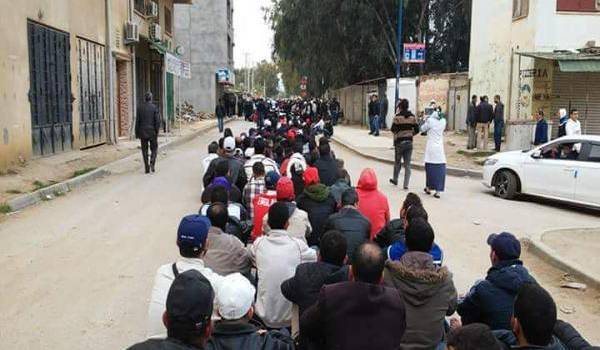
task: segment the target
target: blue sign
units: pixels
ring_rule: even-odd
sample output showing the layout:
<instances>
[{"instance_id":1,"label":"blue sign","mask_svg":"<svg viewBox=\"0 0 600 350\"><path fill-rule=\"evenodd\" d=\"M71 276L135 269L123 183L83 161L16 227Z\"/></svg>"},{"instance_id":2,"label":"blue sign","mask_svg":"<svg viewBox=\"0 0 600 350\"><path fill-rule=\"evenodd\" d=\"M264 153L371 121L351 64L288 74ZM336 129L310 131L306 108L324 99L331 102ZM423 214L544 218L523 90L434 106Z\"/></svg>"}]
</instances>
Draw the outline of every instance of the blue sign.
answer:
<instances>
[{"instance_id":1,"label":"blue sign","mask_svg":"<svg viewBox=\"0 0 600 350\"><path fill-rule=\"evenodd\" d=\"M419 43L404 43L404 50L403 61L407 63L425 63L426 48L425 44Z\"/></svg>"},{"instance_id":2,"label":"blue sign","mask_svg":"<svg viewBox=\"0 0 600 350\"><path fill-rule=\"evenodd\" d=\"M230 72L228 68L220 68L222 69L218 69L216 73L217 77L217 82L220 83L226 83L230 82Z\"/></svg>"}]
</instances>

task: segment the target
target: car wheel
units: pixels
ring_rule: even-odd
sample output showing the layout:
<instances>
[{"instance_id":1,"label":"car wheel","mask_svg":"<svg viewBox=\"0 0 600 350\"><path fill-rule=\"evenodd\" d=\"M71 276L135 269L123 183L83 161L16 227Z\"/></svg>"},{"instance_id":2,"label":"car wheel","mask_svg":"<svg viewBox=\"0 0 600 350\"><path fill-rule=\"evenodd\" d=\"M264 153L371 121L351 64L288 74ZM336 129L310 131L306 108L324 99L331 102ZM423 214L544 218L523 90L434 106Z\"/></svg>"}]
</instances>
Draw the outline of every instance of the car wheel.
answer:
<instances>
[{"instance_id":1,"label":"car wheel","mask_svg":"<svg viewBox=\"0 0 600 350\"><path fill-rule=\"evenodd\" d=\"M517 192L517 179L514 173L504 170L499 172L494 183L495 195L503 199L513 199Z\"/></svg>"}]
</instances>

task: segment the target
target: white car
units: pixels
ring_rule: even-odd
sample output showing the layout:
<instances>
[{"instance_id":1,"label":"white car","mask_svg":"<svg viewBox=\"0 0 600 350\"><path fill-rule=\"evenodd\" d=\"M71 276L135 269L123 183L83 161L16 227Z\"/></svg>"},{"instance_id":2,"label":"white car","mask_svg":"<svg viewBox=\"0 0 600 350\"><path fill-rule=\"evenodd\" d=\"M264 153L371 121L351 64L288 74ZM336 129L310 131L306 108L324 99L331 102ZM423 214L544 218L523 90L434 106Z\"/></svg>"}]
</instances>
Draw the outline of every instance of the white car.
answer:
<instances>
[{"instance_id":1,"label":"white car","mask_svg":"<svg viewBox=\"0 0 600 350\"><path fill-rule=\"evenodd\" d=\"M600 136L584 135L565 136L529 150L498 153L490 157L485 161L483 169L484 185L490 188L494 188L495 195L505 199L513 199L518 193L527 194L570 202L581 205L600 208Z\"/></svg>"}]
</instances>

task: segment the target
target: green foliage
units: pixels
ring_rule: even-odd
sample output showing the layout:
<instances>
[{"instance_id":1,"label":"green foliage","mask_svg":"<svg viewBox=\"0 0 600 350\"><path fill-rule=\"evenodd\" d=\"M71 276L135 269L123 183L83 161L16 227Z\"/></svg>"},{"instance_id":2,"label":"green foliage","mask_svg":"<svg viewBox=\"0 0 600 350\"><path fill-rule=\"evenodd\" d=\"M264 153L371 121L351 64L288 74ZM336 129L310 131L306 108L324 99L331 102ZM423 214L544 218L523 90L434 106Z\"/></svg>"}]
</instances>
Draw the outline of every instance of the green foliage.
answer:
<instances>
[{"instance_id":1,"label":"green foliage","mask_svg":"<svg viewBox=\"0 0 600 350\"><path fill-rule=\"evenodd\" d=\"M6 203L0 203L0 213L3 214L7 214L11 212L12 212L12 208Z\"/></svg>"},{"instance_id":2,"label":"green foliage","mask_svg":"<svg viewBox=\"0 0 600 350\"><path fill-rule=\"evenodd\" d=\"M50 181L46 183L43 182L38 180L35 180L33 183L34 188L33 191L36 191L53 185L57 183L56 181Z\"/></svg>"},{"instance_id":3,"label":"green foliage","mask_svg":"<svg viewBox=\"0 0 600 350\"><path fill-rule=\"evenodd\" d=\"M279 69L277 65L263 60L252 68L254 71L254 89L251 93L255 95L261 95L262 97L264 91L267 97L277 97L279 94ZM247 91L251 81L248 79L247 68L235 69L236 79L236 88L241 91Z\"/></svg>"},{"instance_id":4,"label":"green foliage","mask_svg":"<svg viewBox=\"0 0 600 350\"><path fill-rule=\"evenodd\" d=\"M396 29L399 0L274 0L268 16L275 34L274 39L275 54L282 67L284 83L288 89L297 84L294 80L300 76L309 76L309 93L320 95L329 88L336 88L368 79L395 76L397 34ZM403 42L425 42L429 45L427 65L404 65L402 75L414 75L435 71L454 71L467 68L471 0L404 0Z\"/></svg>"},{"instance_id":5,"label":"green foliage","mask_svg":"<svg viewBox=\"0 0 600 350\"><path fill-rule=\"evenodd\" d=\"M95 170L97 168L93 167L91 168L86 168L78 170L75 171L71 177L72 178L74 178L85 174Z\"/></svg>"}]
</instances>

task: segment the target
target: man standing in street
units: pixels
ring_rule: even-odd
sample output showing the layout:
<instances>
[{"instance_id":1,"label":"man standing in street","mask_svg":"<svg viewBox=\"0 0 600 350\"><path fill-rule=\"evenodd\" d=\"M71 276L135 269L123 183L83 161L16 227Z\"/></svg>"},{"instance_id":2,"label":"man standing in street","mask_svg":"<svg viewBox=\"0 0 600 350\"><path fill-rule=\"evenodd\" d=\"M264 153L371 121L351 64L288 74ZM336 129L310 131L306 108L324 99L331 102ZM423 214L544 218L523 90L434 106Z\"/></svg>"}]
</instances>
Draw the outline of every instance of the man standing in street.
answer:
<instances>
[{"instance_id":1,"label":"man standing in street","mask_svg":"<svg viewBox=\"0 0 600 350\"><path fill-rule=\"evenodd\" d=\"M158 109L152 102L152 92L147 92L145 96L145 101L142 105L138 106L135 130L136 135L141 141L141 148L145 168L145 172L147 175L150 171L155 172L155 166L157 155L158 143L157 139L161 123ZM150 146L151 155L149 164L148 160L148 146Z\"/></svg>"},{"instance_id":2,"label":"man standing in street","mask_svg":"<svg viewBox=\"0 0 600 350\"><path fill-rule=\"evenodd\" d=\"M370 129L369 135L379 136L379 131L380 127L379 123L380 111L380 106L377 95L373 94L371 97L371 100L368 106L368 114Z\"/></svg>"},{"instance_id":3,"label":"man standing in street","mask_svg":"<svg viewBox=\"0 0 600 350\"><path fill-rule=\"evenodd\" d=\"M504 104L502 103L499 94L494 97L495 108L494 106L494 133L495 151L500 153L501 148L501 144L503 131L504 127Z\"/></svg>"},{"instance_id":4,"label":"man standing in street","mask_svg":"<svg viewBox=\"0 0 600 350\"><path fill-rule=\"evenodd\" d=\"M494 117L494 112L493 107L489 104L487 95L480 98L480 103L477 108L477 131L479 140L478 141L478 150L483 151L488 151L489 126Z\"/></svg>"},{"instance_id":5,"label":"man standing in street","mask_svg":"<svg viewBox=\"0 0 600 350\"><path fill-rule=\"evenodd\" d=\"M216 105L215 113L218 123L218 128L220 133L222 133L223 132L225 111L223 104L223 100L219 99L217 107Z\"/></svg>"},{"instance_id":6,"label":"man standing in street","mask_svg":"<svg viewBox=\"0 0 600 350\"><path fill-rule=\"evenodd\" d=\"M542 110L539 110L535 117L537 122L536 125L533 145L536 146L544 144L548 142L548 124L544 118L544 114Z\"/></svg>"},{"instance_id":7,"label":"man standing in street","mask_svg":"<svg viewBox=\"0 0 600 350\"><path fill-rule=\"evenodd\" d=\"M413 113L409 111L409 102L406 98L399 101L399 110L393 120L391 130L394 135L395 161L394 164L393 177L389 180L393 185L397 186L398 182L398 178L403 162L405 169L403 187L406 190L409 184L411 172L411 160L413 148L413 137L419 133L419 125Z\"/></svg>"},{"instance_id":8,"label":"man standing in street","mask_svg":"<svg viewBox=\"0 0 600 350\"><path fill-rule=\"evenodd\" d=\"M340 105L336 98L334 97L329 107L331 115L332 122L334 126L337 125L339 112L340 110Z\"/></svg>"},{"instance_id":9,"label":"man standing in street","mask_svg":"<svg viewBox=\"0 0 600 350\"><path fill-rule=\"evenodd\" d=\"M570 112L570 116L566 124L565 131L566 129L566 136L579 135L583 134L582 133L580 121L578 119L579 114L577 109L572 109Z\"/></svg>"},{"instance_id":10,"label":"man standing in street","mask_svg":"<svg viewBox=\"0 0 600 350\"><path fill-rule=\"evenodd\" d=\"M475 149L477 146L477 135L476 130L478 117L477 112L478 112L477 103L477 95L473 95L471 101L468 108L466 121L467 125L468 135L467 150Z\"/></svg>"},{"instance_id":11,"label":"man standing in street","mask_svg":"<svg viewBox=\"0 0 600 350\"><path fill-rule=\"evenodd\" d=\"M386 120L388 111L389 105L388 99L386 93L384 92L381 100L380 109L380 128L383 129L387 129L387 124Z\"/></svg>"}]
</instances>

